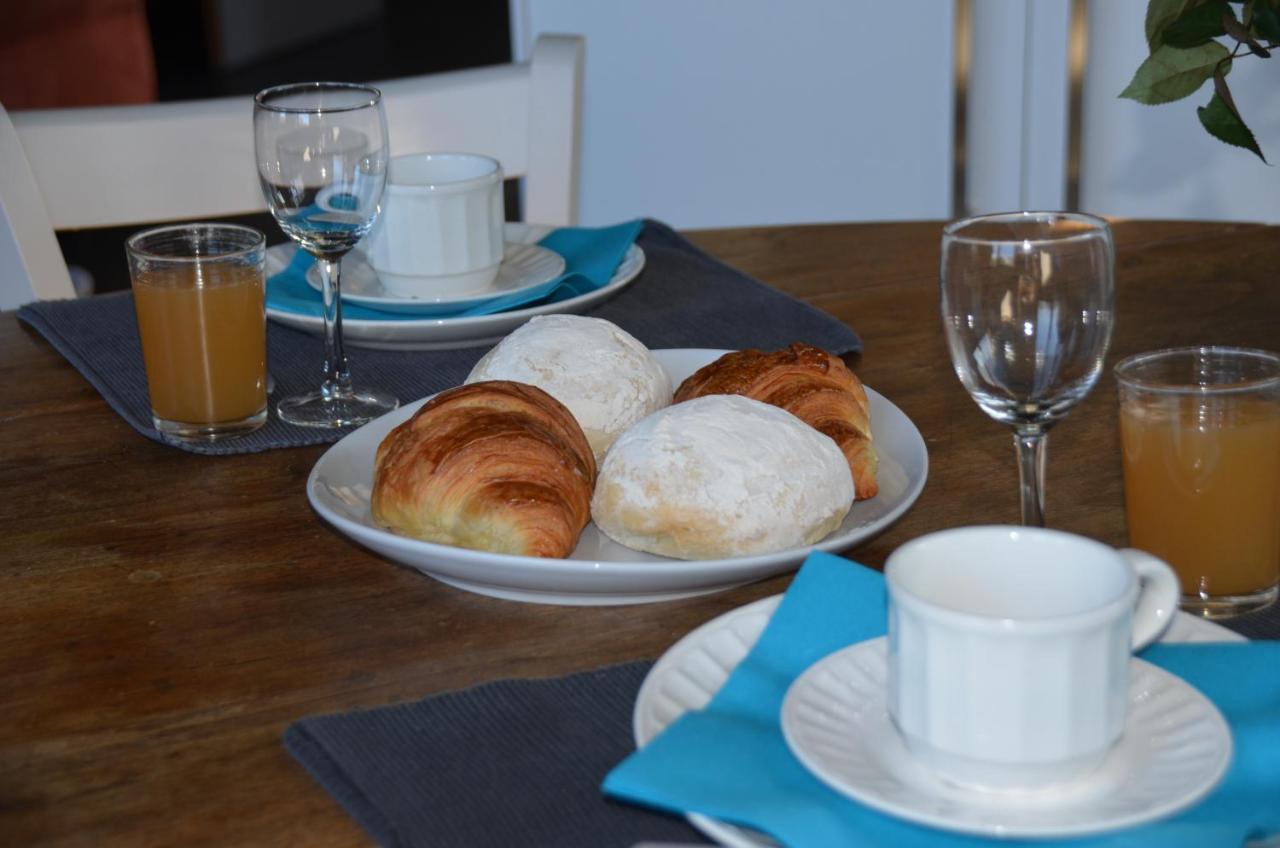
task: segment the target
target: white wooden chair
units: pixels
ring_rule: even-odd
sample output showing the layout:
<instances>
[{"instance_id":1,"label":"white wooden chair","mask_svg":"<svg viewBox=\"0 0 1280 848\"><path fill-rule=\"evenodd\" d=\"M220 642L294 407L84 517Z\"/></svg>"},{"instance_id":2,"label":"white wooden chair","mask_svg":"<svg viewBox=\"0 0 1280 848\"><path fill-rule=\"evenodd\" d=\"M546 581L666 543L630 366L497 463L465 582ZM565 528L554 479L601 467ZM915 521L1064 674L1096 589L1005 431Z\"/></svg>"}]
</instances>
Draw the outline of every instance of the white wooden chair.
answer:
<instances>
[{"instance_id":1,"label":"white wooden chair","mask_svg":"<svg viewBox=\"0 0 1280 848\"><path fill-rule=\"evenodd\" d=\"M6 112L0 104L0 309L11 309L31 300L73 297L72 283L54 231L222 216L262 211L266 208L254 167L251 96L145 105ZM523 178L523 218L529 222L553 225L576 224L583 46L581 37L549 35L539 38L529 61L383 82L392 154L463 149L499 159L507 176Z\"/></svg>"}]
</instances>

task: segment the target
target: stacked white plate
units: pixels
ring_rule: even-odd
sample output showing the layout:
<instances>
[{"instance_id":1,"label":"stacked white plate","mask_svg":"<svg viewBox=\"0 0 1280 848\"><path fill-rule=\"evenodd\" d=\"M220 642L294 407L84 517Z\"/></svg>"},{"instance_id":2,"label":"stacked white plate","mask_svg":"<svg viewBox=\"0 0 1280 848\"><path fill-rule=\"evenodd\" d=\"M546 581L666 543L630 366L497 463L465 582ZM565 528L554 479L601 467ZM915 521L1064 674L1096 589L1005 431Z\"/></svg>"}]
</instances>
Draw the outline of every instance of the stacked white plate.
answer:
<instances>
[{"instance_id":1,"label":"stacked white plate","mask_svg":"<svg viewBox=\"0 0 1280 848\"><path fill-rule=\"evenodd\" d=\"M455 313L543 284L563 273L564 258L536 244L552 230L548 227L508 222L505 232L507 243L505 259L497 277L486 291L468 295L425 299L392 297L383 290L376 274L357 248L342 262L343 301L369 307L388 313L385 318L343 317L344 341L359 347L406 350L428 350L479 346L496 342L535 315L555 313L581 313L620 291L640 273L646 261L641 247L632 244L609 282L597 289L559 302L538 304L487 315L459 316ZM267 316L278 323L318 335L323 334L323 317L268 306ZM290 242L267 249L266 273L268 277L285 270L298 248ZM320 280L314 267L308 273L308 282L318 289Z\"/></svg>"}]
</instances>

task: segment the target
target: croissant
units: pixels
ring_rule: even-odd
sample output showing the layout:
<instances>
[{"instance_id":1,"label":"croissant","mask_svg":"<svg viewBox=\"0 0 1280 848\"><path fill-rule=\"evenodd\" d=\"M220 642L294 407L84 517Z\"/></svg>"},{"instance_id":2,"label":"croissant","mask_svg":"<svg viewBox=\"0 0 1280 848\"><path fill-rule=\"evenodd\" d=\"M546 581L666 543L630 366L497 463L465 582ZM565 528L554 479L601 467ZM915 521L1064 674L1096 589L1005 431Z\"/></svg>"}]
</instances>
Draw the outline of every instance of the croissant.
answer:
<instances>
[{"instance_id":1,"label":"croissant","mask_svg":"<svg viewBox=\"0 0 1280 848\"><path fill-rule=\"evenodd\" d=\"M590 504L596 477L595 457L580 426L565 407L540 388L510 381L489 381L464 385L437 395L386 436L376 452L371 504L373 519L392 531L419 539L473 549L528 556L564 557L571 553L590 516Z\"/></svg>"},{"instance_id":2,"label":"croissant","mask_svg":"<svg viewBox=\"0 0 1280 848\"><path fill-rule=\"evenodd\" d=\"M675 403L710 394L738 394L781 407L833 439L844 454L854 478L857 499L873 498L879 491L876 477L878 461L870 426L870 408L866 393L860 381L840 359L817 347L802 343L794 343L787 349L771 352L752 349L728 353L694 373L681 384L674 395Z\"/></svg>"}]
</instances>

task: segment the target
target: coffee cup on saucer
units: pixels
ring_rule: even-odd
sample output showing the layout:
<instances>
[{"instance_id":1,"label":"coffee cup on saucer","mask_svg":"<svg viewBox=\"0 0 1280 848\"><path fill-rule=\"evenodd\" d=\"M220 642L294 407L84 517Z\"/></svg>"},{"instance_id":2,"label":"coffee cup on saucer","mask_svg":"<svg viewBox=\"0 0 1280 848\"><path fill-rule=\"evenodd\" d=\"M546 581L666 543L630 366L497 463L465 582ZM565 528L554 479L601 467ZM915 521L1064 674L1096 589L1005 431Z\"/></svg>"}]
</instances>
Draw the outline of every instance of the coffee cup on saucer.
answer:
<instances>
[{"instance_id":1,"label":"coffee cup on saucer","mask_svg":"<svg viewBox=\"0 0 1280 848\"><path fill-rule=\"evenodd\" d=\"M1177 609L1179 583L1167 564L1139 550L1118 550L1081 536L1037 528L981 525L938 532L911 541L891 553L885 568L888 597L888 711L911 756L954 785L997 791L1035 791L1081 778L1098 767L1124 730L1132 650L1158 639Z\"/></svg>"},{"instance_id":2,"label":"coffee cup on saucer","mask_svg":"<svg viewBox=\"0 0 1280 848\"><path fill-rule=\"evenodd\" d=\"M452 296L482 291L496 279L504 254L503 172L500 163L490 157L465 153L423 153L393 157L389 163L381 214L362 246L367 259L388 294L402 298Z\"/></svg>"}]
</instances>

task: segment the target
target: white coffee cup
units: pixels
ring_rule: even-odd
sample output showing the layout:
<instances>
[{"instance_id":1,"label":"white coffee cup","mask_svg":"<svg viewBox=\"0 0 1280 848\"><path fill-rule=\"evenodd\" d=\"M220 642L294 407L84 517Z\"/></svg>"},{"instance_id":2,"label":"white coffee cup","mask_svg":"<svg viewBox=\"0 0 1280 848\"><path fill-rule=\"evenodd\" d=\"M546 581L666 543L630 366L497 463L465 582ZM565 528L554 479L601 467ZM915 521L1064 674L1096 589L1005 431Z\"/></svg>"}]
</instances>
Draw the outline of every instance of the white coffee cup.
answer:
<instances>
[{"instance_id":1,"label":"white coffee cup","mask_svg":"<svg viewBox=\"0 0 1280 848\"><path fill-rule=\"evenodd\" d=\"M1080 778L1097 767L1124 730L1128 698L1128 676L1132 651L1157 639L1176 613L1180 585L1170 566L1142 551L1114 549L1087 538L1052 530L1006 526L976 526L938 532L910 541L892 553L885 567L889 624L888 709L911 754L943 778L965 786L996 790L1034 790Z\"/></svg>"},{"instance_id":2,"label":"white coffee cup","mask_svg":"<svg viewBox=\"0 0 1280 848\"><path fill-rule=\"evenodd\" d=\"M467 153L424 153L394 157L390 160L380 216L362 246L384 289L394 296L426 298L483 291L496 277L504 254L503 170L494 158Z\"/></svg>"}]
</instances>

